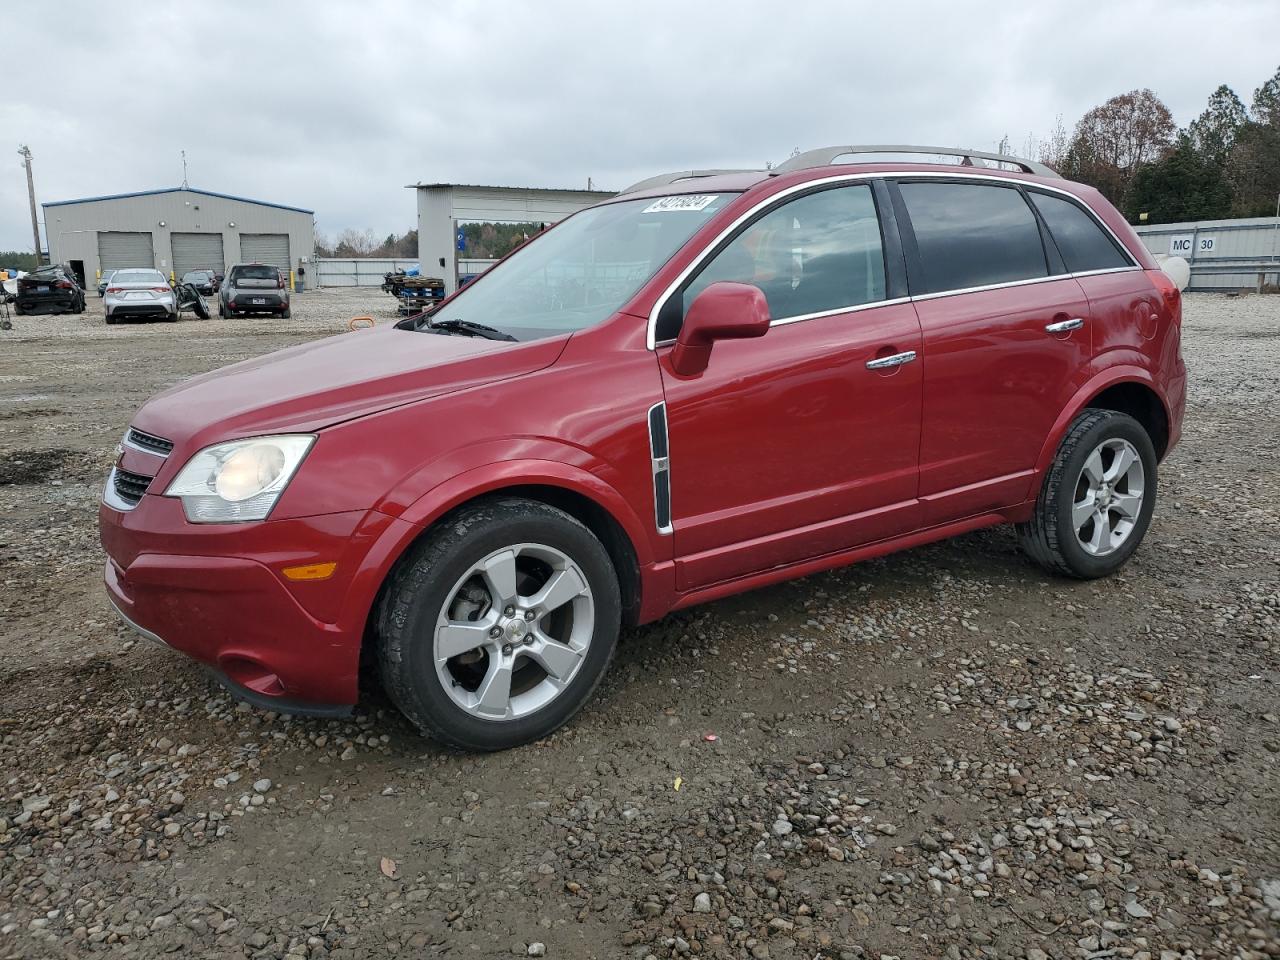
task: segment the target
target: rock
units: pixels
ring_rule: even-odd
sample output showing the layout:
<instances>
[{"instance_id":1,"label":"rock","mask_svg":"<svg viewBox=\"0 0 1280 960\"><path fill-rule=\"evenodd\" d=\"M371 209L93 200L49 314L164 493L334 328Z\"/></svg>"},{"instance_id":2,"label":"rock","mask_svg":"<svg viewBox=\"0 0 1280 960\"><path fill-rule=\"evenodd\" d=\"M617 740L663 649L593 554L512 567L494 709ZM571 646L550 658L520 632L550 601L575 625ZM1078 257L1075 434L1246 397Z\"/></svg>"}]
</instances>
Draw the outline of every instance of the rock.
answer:
<instances>
[{"instance_id":1,"label":"rock","mask_svg":"<svg viewBox=\"0 0 1280 960\"><path fill-rule=\"evenodd\" d=\"M694 897L693 908L694 912L699 913L710 913L712 909L712 905L710 895L705 892L701 892Z\"/></svg>"},{"instance_id":2,"label":"rock","mask_svg":"<svg viewBox=\"0 0 1280 960\"><path fill-rule=\"evenodd\" d=\"M273 784L271 780L267 778L263 778L254 782L253 786L253 790L260 794L264 794L272 788Z\"/></svg>"},{"instance_id":3,"label":"rock","mask_svg":"<svg viewBox=\"0 0 1280 960\"><path fill-rule=\"evenodd\" d=\"M547 949L545 944L541 942L533 942L528 945L527 951L527 955L531 957L541 957L546 955Z\"/></svg>"},{"instance_id":4,"label":"rock","mask_svg":"<svg viewBox=\"0 0 1280 960\"><path fill-rule=\"evenodd\" d=\"M772 825L771 829L774 835L779 837L783 837L792 833L794 828L792 823L788 819L778 818Z\"/></svg>"}]
</instances>

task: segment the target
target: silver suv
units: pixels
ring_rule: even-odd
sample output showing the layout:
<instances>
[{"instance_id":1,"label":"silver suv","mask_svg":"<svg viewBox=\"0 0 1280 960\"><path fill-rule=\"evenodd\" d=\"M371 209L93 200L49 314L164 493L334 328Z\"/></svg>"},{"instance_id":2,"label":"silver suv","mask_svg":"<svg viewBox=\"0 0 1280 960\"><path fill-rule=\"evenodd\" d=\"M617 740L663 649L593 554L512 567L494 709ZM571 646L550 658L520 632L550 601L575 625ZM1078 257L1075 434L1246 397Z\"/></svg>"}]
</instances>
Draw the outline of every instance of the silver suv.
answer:
<instances>
[{"instance_id":1,"label":"silver suv","mask_svg":"<svg viewBox=\"0 0 1280 960\"><path fill-rule=\"evenodd\" d=\"M281 271L274 265L258 263L234 264L228 272L219 292L219 317L232 317L250 314L271 314L286 318L291 317L289 289Z\"/></svg>"}]
</instances>

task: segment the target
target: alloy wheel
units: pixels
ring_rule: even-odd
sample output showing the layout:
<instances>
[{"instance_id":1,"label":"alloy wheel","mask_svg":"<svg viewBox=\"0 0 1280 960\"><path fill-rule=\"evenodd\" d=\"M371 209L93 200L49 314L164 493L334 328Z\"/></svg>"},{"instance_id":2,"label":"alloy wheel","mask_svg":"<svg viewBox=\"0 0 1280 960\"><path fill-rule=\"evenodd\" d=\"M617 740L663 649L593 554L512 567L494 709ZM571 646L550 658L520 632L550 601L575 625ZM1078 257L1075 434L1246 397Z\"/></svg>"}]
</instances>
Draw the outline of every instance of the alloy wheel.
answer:
<instances>
[{"instance_id":1,"label":"alloy wheel","mask_svg":"<svg viewBox=\"0 0 1280 960\"><path fill-rule=\"evenodd\" d=\"M595 606L586 576L577 564L561 550L542 544L524 543L498 549L478 561L455 583L437 617L433 646L434 665L443 688L458 707L481 720L508 721L527 716L547 706L568 687L580 669L594 633Z\"/></svg>"},{"instance_id":2,"label":"alloy wheel","mask_svg":"<svg viewBox=\"0 0 1280 960\"><path fill-rule=\"evenodd\" d=\"M1120 549L1128 539L1138 522L1142 510L1145 487L1145 471L1141 457L1135 447L1125 438L1113 437L1102 441L1087 457L1076 484L1072 508L1072 526L1079 544L1086 553L1096 557L1104 557Z\"/></svg>"}]
</instances>

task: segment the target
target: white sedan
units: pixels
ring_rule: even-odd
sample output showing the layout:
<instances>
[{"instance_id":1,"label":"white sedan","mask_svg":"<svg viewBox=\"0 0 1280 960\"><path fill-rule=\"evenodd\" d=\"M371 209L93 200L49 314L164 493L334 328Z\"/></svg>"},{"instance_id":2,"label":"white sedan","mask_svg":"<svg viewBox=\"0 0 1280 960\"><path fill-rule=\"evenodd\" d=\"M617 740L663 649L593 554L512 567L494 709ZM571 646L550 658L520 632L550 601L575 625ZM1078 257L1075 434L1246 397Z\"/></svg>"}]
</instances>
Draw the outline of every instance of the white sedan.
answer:
<instances>
[{"instance_id":1,"label":"white sedan","mask_svg":"<svg viewBox=\"0 0 1280 960\"><path fill-rule=\"evenodd\" d=\"M114 324L131 317L144 318L153 317L176 322L179 317L179 309L176 295L159 269L134 269L123 269L115 271L104 294L104 309L107 324Z\"/></svg>"}]
</instances>

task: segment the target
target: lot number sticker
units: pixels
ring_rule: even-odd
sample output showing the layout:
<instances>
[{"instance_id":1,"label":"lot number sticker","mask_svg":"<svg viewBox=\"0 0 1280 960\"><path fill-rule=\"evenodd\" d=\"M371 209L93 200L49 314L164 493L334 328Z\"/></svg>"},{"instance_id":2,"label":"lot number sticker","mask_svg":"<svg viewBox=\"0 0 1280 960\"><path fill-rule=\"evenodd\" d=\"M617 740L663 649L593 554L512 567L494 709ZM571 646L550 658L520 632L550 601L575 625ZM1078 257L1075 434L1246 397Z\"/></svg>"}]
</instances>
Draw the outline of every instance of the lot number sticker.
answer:
<instances>
[{"instance_id":1,"label":"lot number sticker","mask_svg":"<svg viewBox=\"0 0 1280 960\"><path fill-rule=\"evenodd\" d=\"M702 211L719 197L716 195L682 195L661 198L655 201L645 208L641 213L650 213L680 211Z\"/></svg>"}]
</instances>

